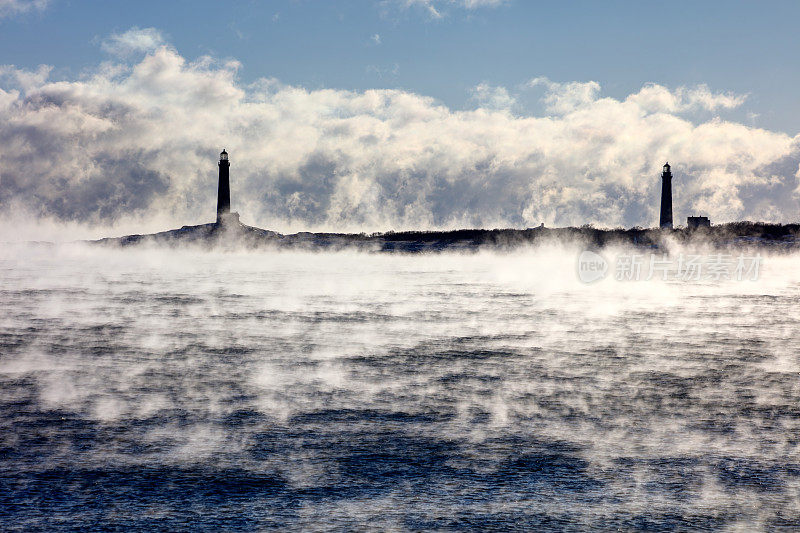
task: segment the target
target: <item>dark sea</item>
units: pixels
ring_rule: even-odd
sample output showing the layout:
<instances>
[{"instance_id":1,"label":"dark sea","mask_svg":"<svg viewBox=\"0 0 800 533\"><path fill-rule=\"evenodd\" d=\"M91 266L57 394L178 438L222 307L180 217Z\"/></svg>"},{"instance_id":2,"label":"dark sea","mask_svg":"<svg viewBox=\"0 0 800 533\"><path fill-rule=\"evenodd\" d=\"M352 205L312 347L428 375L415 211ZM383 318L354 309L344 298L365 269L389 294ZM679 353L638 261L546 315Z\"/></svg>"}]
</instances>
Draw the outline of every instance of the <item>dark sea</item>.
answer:
<instances>
[{"instance_id":1,"label":"dark sea","mask_svg":"<svg viewBox=\"0 0 800 533\"><path fill-rule=\"evenodd\" d=\"M7 246L0 251L0 529L8 531L162 530L611 531L789 531L800 527L800 255L766 256L757 280L616 280L612 275L593 284L582 283L575 272L579 248L563 246L498 253L405 255L338 252L215 252L194 250L107 250L65 245L56 247Z\"/></svg>"}]
</instances>

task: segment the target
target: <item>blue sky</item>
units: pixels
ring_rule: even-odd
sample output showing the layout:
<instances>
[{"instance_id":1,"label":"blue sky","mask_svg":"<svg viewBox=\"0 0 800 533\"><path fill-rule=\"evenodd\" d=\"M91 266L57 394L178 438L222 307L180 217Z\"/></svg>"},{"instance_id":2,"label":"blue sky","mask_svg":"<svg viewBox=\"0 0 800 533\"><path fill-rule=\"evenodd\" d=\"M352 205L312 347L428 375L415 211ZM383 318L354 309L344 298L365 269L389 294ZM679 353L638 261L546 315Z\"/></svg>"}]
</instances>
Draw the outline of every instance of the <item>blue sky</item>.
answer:
<instances>
[{"instance_id":1,"label":"blue sky","mask_svg":"<svg viewBox=\"0 0 800 533\"><path fill-rule=\"evenodd\" d=\"M728 91L748 96L746 104L729 115L759 126L795 134L800 130L800 69L796 68L800 49L800 2L696 1L656 2L626 1L489 1L470 7L459 1L313 1L309 0L212 2L208 1L120 2L50 0L45 7L5 17L0 23L0 63L30 68L42 63L55 66L52 77L69 77L106 59L98 40L135 26L156 28L188 59L204 55L235 58L243 64L238 74L244 82L267 76L309 88L365 89L370 88L398 88L435 97L454 109L473 106L470 90L482 82L520 92L519 111L538 111L541 93L519 90L528 79L544 76L556 81L598 81L606 96L623 97L650 81L670 87L706 84L716 91Z\"/></svg>"},{"instance_id":2,"label":"blue sky","mask_svg":"<svg viewBox=\"0 0 800 533\"><path fill-rule=\"evenodd\" d=\"M247 223L278 230L376 231L421 228L561 226L589 223L607 227L651 226L658 221L659 171L665 160L673 164L675 220L679 223L688 215L708 215L714 223L739 220L800 221L800 31L800 2L537 2L517 0L424 0L224 2L82 2L63 0L0 0L0 227L16 230L29 221L91 235L148 231L207 221L214 213L217 156L223 146L231 153L232 206Z\"/></svg>"}]
</instances>

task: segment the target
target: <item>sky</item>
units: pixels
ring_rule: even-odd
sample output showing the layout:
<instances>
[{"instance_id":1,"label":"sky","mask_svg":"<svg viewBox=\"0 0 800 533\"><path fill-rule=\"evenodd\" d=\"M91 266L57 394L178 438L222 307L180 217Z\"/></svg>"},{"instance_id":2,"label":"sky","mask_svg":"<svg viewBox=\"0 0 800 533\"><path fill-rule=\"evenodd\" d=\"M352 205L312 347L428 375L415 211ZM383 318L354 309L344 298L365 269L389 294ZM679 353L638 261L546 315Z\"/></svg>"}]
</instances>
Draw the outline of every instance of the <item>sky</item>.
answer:
<instances>
[{"instance_id":1,"label":"sky","mask_svg":"<svg viewBox=\"0 0 800 533\"><path fill-rule=\"evenodd\" d=\"M225 146L231 154L232 205L247 223L284 231L304 230L379 231L391 229L554 225L651 226L657 222L661 164L673 164L676 222L701 213L718 222L744 219L795 222L800 204L800 91L799 2L539 2L516 0L424 0L224 2L82 2L63 0L0 0L0 216L7 226L51 224L78 232L148 231L213 220L217 154Z\"/></svg>"}]
</instances>

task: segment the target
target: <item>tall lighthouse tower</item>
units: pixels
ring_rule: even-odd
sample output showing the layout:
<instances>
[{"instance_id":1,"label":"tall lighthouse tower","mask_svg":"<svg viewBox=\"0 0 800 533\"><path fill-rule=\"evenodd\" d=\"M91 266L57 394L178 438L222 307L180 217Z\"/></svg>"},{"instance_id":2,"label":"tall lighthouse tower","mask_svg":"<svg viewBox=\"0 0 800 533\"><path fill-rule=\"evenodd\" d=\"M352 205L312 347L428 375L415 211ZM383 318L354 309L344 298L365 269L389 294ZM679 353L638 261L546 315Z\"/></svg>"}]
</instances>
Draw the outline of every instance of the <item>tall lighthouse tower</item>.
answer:
<instances>
[{"instance_id":1,"label":"tall lighthouse tower","mask_svg":"<svg viewBox=\"0 0 800 533\"><path fill-rule=\"evenodd\" d=\"M661 198L660 219L659 226L663 229L673 229L672 201L672 195L671 182L672 176L669 163L664 164L662 174L662 189Z\"/></svg>"},{"instance_id":2,"label":"tall lighthouse tower","mask_svg":"<svg viewBox=\"0 0 800 533\"><path fill-rule=\"evenodd\" d=\"M220 159L218 164L219 168L219 181L218 192L217 215L216 224L221 224L226 215L230 212L230 195L229 168L230 164L228 158L228 154L224 148L220 155Z\"/></svg>"}]
</instances>

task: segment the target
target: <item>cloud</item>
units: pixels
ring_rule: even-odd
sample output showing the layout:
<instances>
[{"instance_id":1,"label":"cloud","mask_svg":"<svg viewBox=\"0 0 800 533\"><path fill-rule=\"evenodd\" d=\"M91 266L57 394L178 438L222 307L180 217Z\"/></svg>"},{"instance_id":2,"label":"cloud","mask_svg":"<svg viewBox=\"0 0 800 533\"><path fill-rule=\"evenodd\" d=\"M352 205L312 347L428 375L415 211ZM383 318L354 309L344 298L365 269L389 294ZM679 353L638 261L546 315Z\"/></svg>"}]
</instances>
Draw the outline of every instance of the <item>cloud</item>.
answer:
<instances>
[{"instance_id":1,"label":"cloud","mask_svg":"<svg viewBox=\"0 0 800 533\"><path fill-rule=\"evenodd\" d=\"M370 39L375 45L380 45L382 41L380 35L376 33L371 36Z\"/></svg>"},{"instance_id":2,"label":"cloud","mask_svg":"<svg viewBox=\"0 0 800 533\"><path fill-rule=\"evenodd\" d=\"M0 19L7 17L32 11L43 11L50 2L47 0L0 0Z\"/></svg>"},{"instance_id":3,"label":"cloud","mask_svg":"<svg viewBox=\"0 0 800 533\"><path fill-rule=\"evenodd\" d=\"M445 16L447 8L454 8L472 11L483 8L493 8L507 3L507 0L383 0L382 5L389 6L401 9L409 9L414 8L421 9L433 19L440 19Z\"/></svg>"},{"instance_id":4,"label":"cloud","mask_svg":"<svg viewBox=\"0 0 800 533\"><path fill-rule=\"evenodd\" d=\"M672 91L662 86L654 84L648 84L636 94L630 96L629 100L650 111L679 112L694 110L714 111L738 108L744 103L747 97L746 95L737 95L730 93L712 93L705 84L694 88L686 88L682 87Z\"/></svg>"},{"instance_id":5,"label":"cloud","mask_svg":"<svg viewBox=\"0 0 800 533\"><path fill-rule=\"evenodd\" d=\"M450 2L457 4L466 9L476 9L486 7L497 7L506 3L507 3L507 0L459 0L454 2Z\"/></svg>"},{"instance_id":6,"label":"cloud","mask_svg":"<svg viewBox=\"0 0 800 533\"><path fill-rule=\"evenodd\" d=\"M690 88L682 87L672 90L657 84L650 83L645 85L640 91L627 97L627 101L648 112L682 113L692 111L713 111L734 109L741 106L746 100L747 96L730 93L714 93L704 84ZM531 80L525 85L529 88L542 86L546 88L546 94L543 100L549 112L559 114L571 112L583 106L593 105L598 99L601 89L597 81L564 83L554 82L545 77L539 77Z\"/></svg>"},{"instance_id":7,"label":"cloud","mask_svg":"<svg viewBox=\"0 0 800 533\"><path fill-rule=\"evenodd\" d=\"M0 80L4 81L7 87L13 87L25 90L31 89L42 85L48 78L53 66L45 65L41 65L34 71L23 70L15 68L13 65L0 65Z\"/></svg>"},{"instance_id":8,"label":"cloud","mask_svg":"<svg viewBox=\"0 0 800 533\"><path fill-rule=\"evenodd\" d=\"M491 86L485 83L481 83L473 88L471 91L472 94L471 99L476 102L481 107L494 110L511 109L516 103L516 99L510 94L506 88L497 86Z\"/></svg>"},{"instance_id":9,"label":"cloud","mask_svg":"<svg viewBox=\"0 0 800 533\"><path fill-rule=\"evenodd\" d=\"M474 90L476 108L455 111L428 97L403 90L312 90L267 79L246 86L237 81L238 62L203 57L191 62L169 47L161 45L134 62L105 63L76 80L49 80L46 66L32 72L4 67L0 87L0 211L6 218L23 212L41 221L69 222L149 231L214 220L218 153L225 146L231 154L232 204L245 222L279 230L322 229L367 231L408 228L493 227L552 225L652 226L657 219L661 164L673 163L676 221L689 214L706 214L715 222L743 219L795 221L800 207L800 138L715 118L693 122L681 111L689 108L718 109L740 104L741 97L713 93L705 87L673 89L648 84L624 99L605 97L596 82L557 83L538 78L549 110L543 117L508 113L512 98L505 88L480 85Z\"/></svg>"},{"instance_id":10,"label":"cloud","mask_svg":"<svg viewBox=\"0 0 800 533\"><path fill-rule=\"evenodd\" d=\"M554 82L545 77L540 77L532 79L528 83L528 87L544 86L547 91L544 101L547 105L547 109L551 112L559 114L567 113L592 104L596 101L600 90L600 85L596 82L592 81L588 82L578 82L560 83Z\"/></svg>"},{"instance_id":11,"label":"cloud","mask_svg":"<svg viewBox=\"0 0 800 533\"><path fill-rule=\"evenodd\" d=\"M123 33L119 34L114 34L102 41L101 46L103 50L116 56L125 57L133 54L150 52L163 45L165 41L160 31L154 28L146 28L140 29L135 27Z\"/></svg>"}]
</instances>

